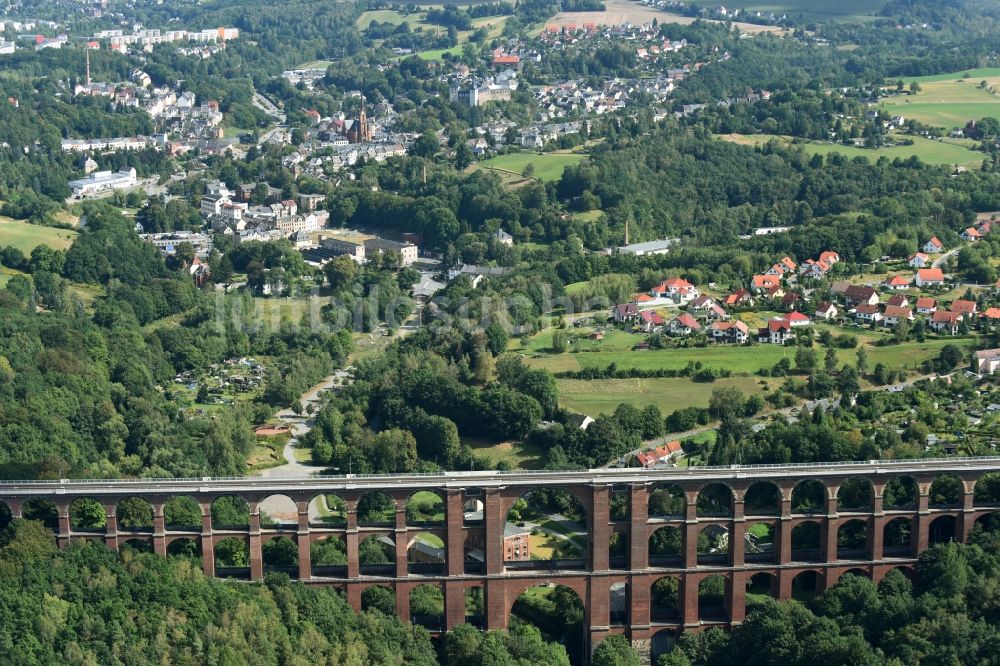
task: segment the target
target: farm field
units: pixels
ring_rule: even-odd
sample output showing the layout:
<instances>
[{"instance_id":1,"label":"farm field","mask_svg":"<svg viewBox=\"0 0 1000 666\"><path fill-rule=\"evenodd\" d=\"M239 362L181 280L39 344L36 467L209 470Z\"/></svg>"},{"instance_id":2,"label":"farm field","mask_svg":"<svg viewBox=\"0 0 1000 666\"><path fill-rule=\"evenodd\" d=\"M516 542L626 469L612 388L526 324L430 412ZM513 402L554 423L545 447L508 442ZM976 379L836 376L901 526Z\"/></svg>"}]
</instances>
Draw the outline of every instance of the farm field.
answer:
<instances>
[{"instance_id":1,"label":"farm field","mask_svg":"<svg viewBox=\"0 0 1000 666\"><path fill-rule=\"evenodd\" d=\"M512 174L519 177L528 164L533 164L535 171L534 177L543 181L554 181L560 178L566 166L578 164L588 157L583 154L565 152L543 153L514 153L498 156L479 163L479 167L498 171L502 174Z\"/></svg>"},{"instance_id":2,"label":"farm field","mask_svg":"<svg viewBox=\"0 0 1000 666\"><path fill-rule=\"evenodd\" d=\"M58 250L63 250L69 247L77 235L75 231L32 224L7 218L0 218L0 246L13 246L19 249L27 255L36 247L40 245L46 245Z\"/></svg>"},{"instance_id":3,"label":"farm field","mask_svg":"<svg viewBox=\"0 0 1000 666\"><path fill-rule=\"evenodd\" d=\"M370 10L362 13L356 21L356 26L360 29L366 29L372 21L376 21L380 23L389 23L393 25L400 25L408 22L411 26L423 21L426 13L418 12L406 15L394 10Z\"/></svg>"},{"instance_id":4,"label":"farm field","mask_svg":"<svg viewBox=\"0 0 1000 666\"><path fill-rule=\"evenodd\" d=\"M945 140L938 141L916 136L905 137L913 141L913 145L901 145L872 149L835 143L803 141L793 144L801 146L807 153L827 155L833 153L839 153L848 157L866 157L873 162L883 156L892 159L916 156L928 164L978 166L984 158L983 154L970 149L962 140ZM717 137L741 145L762 145L774 138L788 145L793 145L789 137L764 134L750 135L730 134Z\"/></svg>"},{"instance_id":5,"label":"farm field","mask_svg":"<svg viewBox=\"0 0 1000 666\"><path fill-rule=\"evenodd\" d=\"M1000 68L969 70L969 78L963 78L965 74L960 72L946 77L929 77L934 80L913 79L920 83L921 90L916 94L891 96L881 99L880 107L890 112L928 124L949 129L962 127L970 120L976 120L986 117L1000 118L1000 96L980 86L980 81L985 81L995 89L1000 83ZM912 80L902 79L908 84Z\"/></svg>"},{"instance_id":6,"label":"farm field","mask_svg":"<svg viewBox=\"0 0 1000 666\"><path fill-rule=\"evenodd\" d=\"M536 27L536 34L547 28L560 28L564 26L583 26L587 24L601 25L640 24L651 23L655 17L659 23L691 24L695 18L673 14L627 0L605 0L605 11L561 12ZM742 32L754 33L769 32L784 32L783 27L758 25L741 22L734 22L734 26L738 27ZM855 0L862 3L868 0Z\"/></svg>"},{"instance_id":7,"label":"farm field","mask_svg":"<svg viewBox=\"0 0 1000 666\"><path fill-rule=\"evenodd\" d=\"M819 20L832 20L855 19L871 15L885 4L882 0L844 0L834 3L827 0L736 0L724 3L727 8L768 12L783 13L793 17L801 14L808 18Z\"/></svg>"}]
</instances>

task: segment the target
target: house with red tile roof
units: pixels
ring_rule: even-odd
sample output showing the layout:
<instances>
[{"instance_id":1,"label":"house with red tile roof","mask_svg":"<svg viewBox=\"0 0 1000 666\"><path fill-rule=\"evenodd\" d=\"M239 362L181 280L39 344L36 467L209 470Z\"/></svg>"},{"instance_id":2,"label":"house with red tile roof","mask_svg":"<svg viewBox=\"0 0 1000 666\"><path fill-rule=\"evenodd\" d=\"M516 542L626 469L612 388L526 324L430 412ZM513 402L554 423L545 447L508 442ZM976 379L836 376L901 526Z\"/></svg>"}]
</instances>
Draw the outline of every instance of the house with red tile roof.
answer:
<instances>
[{"instance_id":1,"label":"house with red tile roof","mask_svg":"<svg viewBox=\"0 0 1000 666\"><path fill-rule=\"evenodd\" d=\"M819 319L829 320L836 317L838 313L836 306L829 302L823 302L817 307L815 315Z\"/></svg>"},{"instance_id":2,"label":"house with red tile roof","mask_svg":"<svg viewBox=\"0 0 1000 666\"><path fill-rule=\"evenodd\" d=\"M887 305L883 314L883 324L890 327L896 327L901 320L911 321L914 319L912 310L908 307L901 306Z\"/></svg>"},{"instance_id":3,"label":"house with red tile roof","mask_svg":"<svg viewBox=\"0 0 1000 666\"><path fill-rule=\"evenodd\" d=\"M977 310L977 302L969 300L957 299L950 304L950 310L954 312L958 312L962 314L974 314Z\"/></svg>"},{"instance_id":4,"label":"house with red tile roof","mask_svg":"<svg viewBox=\"0 0 1000 666\"><path fill-rule=\"evenodd\" d=\"M619 323L624 323L634 321L639 315L638 309L635 303L617 304L612 313L613 319Z\"/></svg>"},{"instance_id":5,"label":"house with red tile roof","mask_svg":"<svg viewBox=\"0 0 1000 666\"><path fill-rule=\"evenodd\" d=\"M907 295L903 294L892 294L888 299L886 303L888 305L903 307L909 307L909 299Z\"/></svg>"},{"instance_id":6,"label":"house with red tile roof","mask_svg":"<svg viewBox=\"0 0 1000 666\"><path fill-rule=\"evenodd\" d=\"M882 321L882 313L878 304L861 303L855 310L855 319L860 322L865 323L872 323Z\"/></svg>"},{"instance_id":7,"label":"house with red tile roof","mask_svg":"<svg viewBox=\"0 0 1000 666\"><path fill-rule=\"evenodd\" d=\"M933 312L930 322L930 327L937 332L942 333L947 333L953 335L957 335L962 321L965 319L961 313L944 310Z\"/></svg>"},{"instance_id":8,"label":"house with red tile roof","mask_svg":"<svg viewBox=\"0 0 1000 666\"><path fill-rule=\"evenodd\" d=\"M975 242L981 239L982 236L978 230L973 227L969 227L963 231L960 235L962 239L968 242Z\"/></svg>"},{"instance_id":9,"label":"house with red tile roof","mask_svg":"<svg viewBox=\"0 0 1000 666\"><path fill-rule=\"evenodd\" d=\"M646 333L650 333L662 327L665 323L665 319L657 313L650 310L644 310L639 313L639 325L642 331Z\"/></svg>"},{"instance_id":10,"label":"house with red tile roof","mask_svg":"<svg viewBox=\"0 0 1000 666\"><path fill-rule=\"evenodd\" d=\"M918 268L922 268L930 266L931 260L928 254L921 252L917 252L910 256L908 260L909 267Z\"/></svg>"},{"instance_id":11,"label":"house with red tile roof","mask_svg":"<svg viewBox=\"0 0 1000 666\"><path fill-rule=\"evenodd\" d=\"M758 341L763 343L780 344L784 344L794 337L791 324L785 319L771 319L766 327L758 330Z\"/></svg>"},{"instance_id":12,"label":"house with red tile roof","mask_svg":"<svg viewBox=\"0 0 1000 666\"><path fill-rule=\"evenodd\" d=\"M921 297L916 299L915 306L918 314L933 314L937 309L935 299L930 297Z\"/></svg>"},{"instance_id":13,"label":"house with red tile roof","mask_svg":"<svg viewBox=\"0 0 1000 666\"><path fill-rule=\"evenodd\" d=\"M932 254L939 253L943 250L943 245L939 239L935 236L926 242L923 247L923 251L928 254Z\"/></svg>"},{"instance_id":14,"label":"house with red tile roof","mask_svg":"<svg viewBox=\"0 0 1000 666\"><path fill-rule=\"evenodd\" d=\"M744 288L740 288L725 299L724 304L730 307L746 306L751 307L754 305L754 299L750 291Z\"/></svg>"},{"instance_id":15,"label":"house with red tile roof","mask_svg":"<svg viewBox=\"0 0 1000 666\"><path fill-rule=\"evenodd\" d=\"M683 451L680 442L675 440L655 448L642 451L636 454L636 461L643 467L647 469L667 462L674 457L679 457L683 456Z\"/></svg>"},{"instance_id":16,"label":"house with red tile roof","mask_svg":"<svg viewBox=\"0 0 1000 666\"><path fill-rule=\"evenodd\" d=\"M699 297L700 293L696 287L686 280L682 278L670 278L653 287L651 293L654 297L670 299L676 303L682 304L690 302Z\"/></svg>"},{"instance_id":17,"label":"house with red tile roof","mask_svg":"<svg viewBox=\"0 0 1000 666\"><path fill-rule=\"evenodd\" d=\"M804 326L812 324L812 320L808 316L800 312L794 311L781 318L789 322L792 327Z\"/></svg>"},{"instance_id":18,"label":"house with red tile roof","mask_svg":"<svg viewBox=\"0 0 1000 666\"><path fill-rule=\"evenodd\" d=\"M917 270L914 280L914 284L919 287L932 286L939 286L944 284L944 276L943 271L939 268L926 268Z\"/></svg>"},{"instance_id":19,"label":"house with red tile roof","mask_svg":"<svg viewBox=\"0 0 1000 666\"><path fill-rule=\"evenodd\" d=\"M910 285L910 281L902 276L894 276L882 282L883 288L890 290L896 290L907 289Z\"/></svg>"},{"instance_id":20,"label":"house with red tile roof","mask_svg":"<svg viewBox=\"0 0 1000 666\"><path fill-rule=\"evenodd\" d=\"M701 324L690 314L685 312L680 314L672 320L669 325L669 332L673 335L688 335L701 330Z\"/></svg>"},{"instance_id":21,"label":"house with red tile roof","mask_svg":"<svg viewBox=\"0 0 1000 666\"><path fill-rule=\"evenodd\" d=\"M710 339L716 342L724 343L745 344L749 337L749 329L745 323L739 320L725 321L716 322L710 325L708 333Z\"/></svg>"}]
</instances>

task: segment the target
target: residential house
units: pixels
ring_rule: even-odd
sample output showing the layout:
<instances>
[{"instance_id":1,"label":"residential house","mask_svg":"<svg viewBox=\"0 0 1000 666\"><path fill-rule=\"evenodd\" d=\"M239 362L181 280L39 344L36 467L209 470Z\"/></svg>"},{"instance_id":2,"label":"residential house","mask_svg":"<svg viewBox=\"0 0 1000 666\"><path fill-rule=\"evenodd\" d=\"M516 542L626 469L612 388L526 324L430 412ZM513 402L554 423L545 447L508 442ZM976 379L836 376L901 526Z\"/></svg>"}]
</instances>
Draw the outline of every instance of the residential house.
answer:
<instances>
[{"instance_id":1,"label":"residential house","mask_svg":"<svg viewBox=\"0 0 1000 666\"><path fill-rule=\"evenodd\" d=\"M514 244L514 239L512 235L506 232L501 228L497 230L495 236L496 240L502 245L511 246Z\"/></svg>"},{"instance_id":2,"label":"residential house","mask_svg":"<svg viewBox=\"0 0 1000 666\"><path fill-rule=\"evenodd\" d=\"M991 324L995 324L1000 321L1000 308L994 307L989 307L982 313L981 317Z\"/></svg>"},{"instance_id":3,"label":"residential house","mask_svg":"<svg viewBox=\"0 0 1000 666\"><path fill-rule=\"evenodd\" d=\"M923 251L928 254L933 254L940 253L943 249L943 245L939 239L935 236L926 242L923 247Z\"/></svg>"},{"instance_id":4,"label":"residential house","mask_svg":"<svg viewBox=\"0 0 1000 666\"><path fill-rule=\"evenodd\" d=\"M738 307L742 306L751 307L754 305L754 299L750 291L744 288L742 288L731 294L725 299L724 304L729 307Z\"/></svg>"},{"instance_id":5,"label":"residential house","mask_svg":"<svg viewBox=\"0 0 1000 666\"><path fill-rule=\"evenodd\" d=\"M644 468L651 468L661 464L667 463L671 458L683 456L683 450L679 441L675 440L664 444L658 447L639 452L635 456L638 463Z\"/></svg>"},{"instance_id":6,"label":"residential house","mask_svg":"<svg viewBox=\"0 0 1000 666\"><path fill-rule=\"evenodd\" d=\"M951 311L960 313L964 315L969 315L974 314L977 310L977 302L969 300L957 299L951 303L950 308Z\"/></svg>"},{"instance_id":7,"label":"residential house","mask_svg":"<svg viewBox=\"0 0 1000 666\"><path fill-rule=\"evenodd\" d=\"M953 335L957 335L962 321L964 320L964 316L960 313L944 310L934 312L930 321L930 327L935 331L941 333L947 333Z\"/></svg>"},{"instance_id":8,"label":"residential house","mask_svg":"<svg viewBox=\"0 0 1000 666\"><path fill-rule=\"evenodd\" d=\"M818 261L808 258L800 268L799 271L804 276L818 279L823 277L828 273L832 266L823 260Z\"/></svg>"},{"instance_id":9,"label":"residential house","mask_svg":"<svg viewBox=\"0 0 1000 666\"><path fill-rule=\"evenodd\" d=\"M711 324L709 328L709 335L710 339L716 342L724 343L745 344L749 337L749 330L747 326L744 322L737 320L732 321L722 321Z\"/></svg>"},{"instance_id":10,"label":"residential house","mask_svg":"<svg viewBox=\"0 0 1000 666\"><path fill-rule=\"evenodd\" d=\"M658 298L666 298L680 304L689 303L698 297L700 293L697 288L686 280L679 278L672 278L662 282L651 290L652 295Z\"/></svg>"},{"instance_id":11,"label":"residential house","mask_svg":"<svg viewBox=\"0 0 1000 666\"><path fill-rule=\"evenodd\" d=\"M701 295L691 301L688 307L688 311L698 311L707 310L718 304L713 298L707 295Z\"/></svg>"},{"instance_id":12,"label":"residential house","mask_svg":"<svg viewBox=\"0 0 1000 666\"><path fill-rule=\"evenodd\" d=\"M720 306L715 304L703 313L704 320L711 322L718 321L724 321L729 319L729 314Z\"/></svg>"},{"instance_id":13,"label":"residential house","mask_svg":"<svg viewBox=\"0 0 1000 666\"><path fill-rule=\"evenodd\" d=\"M795 292L787 292L781 297L780 302L781 307L788 310L794 310L802 299L801 295Z\"/></svg>"},{"instance_id":14,"label":"residential house","mask_svg":"<svg viewBox=\"0 0 1000 666\"><path fill-rule=\"evenodd\" d=\"M782 345L794 337L791 325L786 319L771 319L766 327L758 330L758 340L763 343L780 344Z\"/></svg>"},{"instance_id":15,"label":"residential house","mask_svg":"<svg viewBox=\"0 0 1000 666\"><path fill-rule=\"evenodd\" d=\"M764 274L753 276L751 288L756 293L761 293L771 288L780 287L780 277L773 275Z\"/></svg>"},{"instance_id":16,"label":"residential house","mask_svg":"<svg viewBox=\"0 0 1000 666\"><path fill-rule=\"evenodd\" d=\"M644 310L639 313L639 325L642 331L646 333L651 333L659 329L664 325L665 321L663 317L657 313L649 310Z\"/></svg>"},{"instance_id":17,"label":"residential house","mask_svg":"<svg viewBox=\"0 0 1000 666\"><path fill-rule=\"evenodd\" d=\"M917 269L914 281L917 287L939 286L944 284L944 276L941 268L926 268L922 269Z\"/></svg>"},{"instance_id":18,"label":"residential house","mask_svg":"<svg viewBox=\"0 0 1000 666\"><path fill-rule=\"evenodd\" d=\"M819 256L819 261L827 264L832 266L832 265L841 261L841 257L838 253L831 251L823 251Z\"/></svg>"},{"instance_id":19,"label":"residential house","mask_svg":"<svg viewBox=\"0 0 1000 666\"><path fill-rule=\"evenodd\" d=\"M690 314L685 312L680 314L672 320L669 325L669 332L673 335L688 335L701 330L701 324Z\"/></svg>"},{"instance_id":20,"label":"residential house","mask_svg":"<svg viewBox=\"0 0 1000 666\"><path fill-rule=\"evenodd\" d=\"M975 242L981 239L982 236L978 230L973 227L969 227L963 231L960 235L962 239L968 242Z\"/></svg>"},{"instance_id":21,"label":"residential house","mask_svg":"<svg viewBox=\"0 0 1000 666\"><path fill-rule=\"evenodd\" d=\"M903 306L887 305L883 317L883 324L889 327L894 327L898 325L900 321L904 320L909 321L913 321L913 313L911 309Z\"/></svg>"},{"instance_id":22,"label":"residential house","mask_svg":"<svg viewBox=\"0 0 1000 666\"><path fill-rule=\"evenodd\" d=\"M936 300L929 297L921 297L916 299L915 306L918 314L929 315L927 314L932 314L937 310L936 305Z\"/></svg>"},{"instance_id":23,"label":"residential house","mask_svg":"<svg viewBox=\"0 0 1000 666\"><path fill-rule=\"evenodd\" d=\"M888 299L886 304L889 305L901 307L909 307L909 301L908 297L904 294L892 294Z\"/></svg>"},{"instance_id":24,"label":"residential house","mask_svg":"<svg viewBox=\"0 0 1000 666\"><path fill-rule=\"evenodd\" d=\"M794 311L784 317L780 317L776 319L782 319L788 322L793 327L812 325L812 320L806 315L800 312Z\"/></svg>"},{"instance_id":25,"label":"residential house","mask_svg":"<svg viewBox=\"0 0 1000 666\"><path fill-rule=\"evenodd\" d=\"M906 289L910 286L910 281L902 276L894 276L887 279L882 283L883 288L890 290L897 290Z\"/></svg>"},{"instance_id":26,"label":"residential house","mask_svg":"<svg viewBox=\"0 0 1000 666\"><path fill-rule=\"evenodd\" d=\"M783 287L779 284L767 288L761 293L765 296L772 301L779 300L784 297L786 293Z\"/></svg>"},{"instance_id":27,"label":"residential house","mask_svg":"<svg viewBox=\"0 0 1000 666\"><path fill-rule=\"evenodd\" d=\"M639 315L637 305L634 303L627 303L623 304L618 304L613 311L613 317L615 322L624 323L635 321Z\"/></svg>"},{"instance_id":28,"label":"residential house","mask_svg":"<svg viewBox=\"0 0 1000 666\"><path fill-rule=\"evenodd\" d=\"M815 315L819 319L830 320L836 317L838 313L836 306L829 302L823 302L817 307Z\"/></svg>"},{"instance_id":29,"label":"residential house","mask_svg":"<svg viewBox=\"0 0 1000 666\"><path fill-rule=\"evenodd\" d=\"M981 374L993 374L1000 370L1000 349L988 349L975 351L972 358L977 372Z\"/></svg>"},{"instance_id":30,"label":"residential house","mask_svg":"<svg viewBox=\"0 0 1000 666\"><path fill-rule=\"evenodd\" d=\"M873 287L861 285L849 285L844 293L845 302L850 306L855 306L863 304L875 305L880 301L878 293Z\"/></svg>"},{"instance_id":31,"label":"residential house","mask_svg":"<svg viewBox=\"0 0 1000 666\"><path fill-rule=\"evenodd\" d=\"M858 305L855 311L855 319L860 322L865 323L876 323L882 320L882 313L880 307L876 304L863 303Z\"/></svg>"},{"instance_id":32,"label":"residential house","mask_svg":"<svg viewBox=\"0 0 1000 666\"><path fill-rule=\"evenodd\" d=\"M928 254L922 252L918 252L909 257L908 262L909 266L916 268L922 268L929 267L932 263Z\"/></svg>"}]
</instances>

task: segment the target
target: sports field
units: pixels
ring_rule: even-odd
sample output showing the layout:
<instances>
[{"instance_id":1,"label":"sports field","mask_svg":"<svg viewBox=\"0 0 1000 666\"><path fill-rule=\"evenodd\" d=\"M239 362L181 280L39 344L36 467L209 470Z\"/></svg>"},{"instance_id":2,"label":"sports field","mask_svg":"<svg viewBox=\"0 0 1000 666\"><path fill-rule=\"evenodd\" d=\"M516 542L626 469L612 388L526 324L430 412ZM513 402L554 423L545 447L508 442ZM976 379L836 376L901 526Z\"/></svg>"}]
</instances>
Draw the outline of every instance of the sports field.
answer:
<instances>
[{"instance_id":1,"label":"sports field","mask_svg":"<svg viewBox=\"0 0 1000 666\"><path fill-rule=\"evenodd\" d=\"M586 155L575 153L556 152L547 154L529 153L514 153L498 156L479 163L480 167L520 176L529 163L534 165L534 177L543 181L555 181L561 177L566 166L577 164L586 159Z\"/></svg>"},{"instance_id":2,"label":"sports field","mask_svg":"<svg viewBox=\"0 0 1000 666\"><path fill-rule=\"evenodd\" d=\"M851 158L860 156L875 161L883 156L892 159L916 156L928 164L979 166L982 162L984 155L967 147L971 142L959 139L948 139L934 140L921 137L896 135L899 140L913 140L912 145L896 145L873 149L836 143L807 141L796 143L809 153L826 155L833 153L839 153ZM729 134L719 136L718 138L743 145L762 145L775 138L789 146L792 142L789 137L764 134L752 135Z\"/></svg>"},{"instance_id":3,"label":"sports field","mask_svg":"<svg viewBox=\"0 0 1000 666\"><path fill-rule=\"evenodd\" d=\"M922 90L914 94L886 96L880 103L881 107L893 113L928 124L949 129L962 127L969 121L989 117L1000 118L1000 96L995 92L1000 86L1000 68L989 68L913 79L902 79L908 84L912 81L918 81ZM981 85L985 80L986 86Z\"/></svg>"},{"instance_id":4,"label":"sports field","mask_svg":"<svg viewBox=\"0 0 1000 666\"><path fill-rule=\"evenodd\" d=\"M40 245L45 245L61 250L69 247L77 235L75 231L32 224L7 218L0 218L0 247L9 245L17 248L26 254L30 254L31 250Z\"/></svg>"}]
</instances>

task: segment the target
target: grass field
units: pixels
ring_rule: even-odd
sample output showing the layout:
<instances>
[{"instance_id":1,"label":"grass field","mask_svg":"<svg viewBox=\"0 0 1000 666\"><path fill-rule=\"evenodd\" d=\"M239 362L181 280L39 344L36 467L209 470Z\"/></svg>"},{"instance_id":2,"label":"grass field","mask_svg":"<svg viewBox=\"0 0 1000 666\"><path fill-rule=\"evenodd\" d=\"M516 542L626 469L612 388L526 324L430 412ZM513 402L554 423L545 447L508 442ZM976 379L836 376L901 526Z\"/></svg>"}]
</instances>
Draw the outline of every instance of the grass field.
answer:
<instances>
[{"instance_id":1,"label":"grass field","mask_svg":"<svg viewBox=\"0 0 1000 666\"><path fill-rule=\"evenodd\" d=\"M991 68L980 68L940 74L917 77L904 77L902 80L907 83L915 81L921 84L966 79L976 84L981 80L993 77L1000 77L1000 67L993 67Z\"/></svg>"},{"instance_id":2,"label":"grass field","mask_svg":"<svg viewBox=\"0 0 1000 666\"><path fill-rule=\"evenodd\" d=\"M533 33L537 34L546 28L569 26L581 27L588 24L600 25L643 24L651 23L655 17L659 23L668 23L689 24L694 22L694 18L666 12L628 0L604 0L605 11L560 12L543 23L535 26ZM744 32L752 33L767 32L783 32L782 27L757 25L737 21L733 24ZM873 0L848 0L848 2L870 2Z\"/></svg>"},{"instance_id":3,"label":"grass field","mask_svg":"<svg viewBox=\"0 0 1000 666\"><path fill-rule=\"evenodd\" d=\"M538 469L541 465L541 458L544 452L520 443L508 442L497 443L483 439L471 437L462 437L462 444L470 446L476 455L488 457L494 466L501 461L506 462L516 469Z\"/></svg>"},{"instance_id":4,"label":"grass field","mask_svg":"<svg viewBox=\"0 0 1000 666\"><path fill-rule=\"evenodd\" d=\"M77 235L75 231L68 230L31 224L6 218L0 218L0 246L13 246L19 249L27 255L36 247L40 245L46 245L56 249L63 250L70 246Z\"/></svg>"},{"instance_id":5,"label":"grass field","mask_svg":"<svg viewBox=\"0 0 1000 666\"><path fill-rule=\"evenodd\" d=\"M430 50L418 52L418 56L426 60L441 60L445 54L458 55L462 54L462 47L470 38L475 30L483 27L487 28L487 39L492 40L501 36L508 16L490 16L472 20L473 29L459 32L457 38L458 42L456 46L445 49ZM425 30L444 30L441 26L426 24Z\"/></svg>"},{"instance_id":6,"label":"grass field","mask_svg":"<svg viewBox=\"0 0 1000 666\"><path fill-rule=\"evenodd\" d=\"M883 0L841 0L837 2L829 2L829 0L734 0L723 3L729 9L758 10L766 12L784 13L791 17L795 17L801 14L807 18L822 20L839 20L863 17L871 14L883 6Z\"/></svg>"},{"instance_id":7,"label":"grass field","mask_svg":"<svg viewBox=\"0 0 1000 666\"><path fill-rule=\"evenodd\" d=\"M404 23L408 23L412 26L423 21L426 14L422 12L406 15L394 10L372 10L363 12L356 21L356 26L360 29L366 29L372 21L376 21L380 23L389 23L393 25L400 25Z\"/></svg>"},{"instance_id":8,"label":"grass field","mask_svg":"<svg viewBox=\"0 0 1000 666\"><path fill-rule=\"evenodd\" d=\"M873 149L826 142L801 142L794 144L801 146L807 153L827 155L833 153L839 153L851 158L860 156L865 157L874 162L882 156L892 159L916 156L928 164L978 166L984 158L983 154L970 149L963 140L943 139L938 141L916 136L907 136L906 139L914 141L912 145L900 145ZM718 138L743 145L762 145L774 138L788 145L792 145L789 137L764 134L752 135L731 134L718 136Z\"/></svg>"},{"instance_id":9,"label":"grass field","mask_svg":"<svg viewBox=\"0 0 1000 666\"><path fill-rule=\"evenodd\" d=\"M519 176L528 164L533 164L535 170L534 177L543 181L554 181L560 178L566 166L578 164L586 159L586 155L566 152L557 152L544 154L532 153L514 153L498 156L479 163L479 167L515 174Z\"/></svg>"},{"instance_id":10,"label":"grass field","mask_svg":"<svg viewBox=\"0 0 1000 666\"><path fill-rule=\"evenodd\" d=\"M963 78L965 73L960 72L950 75L943 75L914 79L921 84L920 93L887 97L880 102L881 107L893 113L931 125L946 128L960 128L970 120L976 120L986 117L1000 118L1000 96L980 86L980 81L985 81L996 90L1000 83L1000 68L969 70L969 78ZM912 80L903 79L907 84Z\"/></svg>"},{"instance_id":11,"label":"grass field","mask_svg":"<svg viewBox=\"0 0 1000 666\"><path fill-rule=\"evenodd\" d=\"M735 385L748 395L764 392L757 377L733 377L718 380L712 383L698 383L685 378L624 379L591 380L557 379L557 385L560 397L559 402L563 407L595 417L599 414L612 412L623 401L640 408L655 404L666 414L682 407L707 407L713 388ZM777 384L777 379L770 382Z\"/></svg>"}]
</instances>

